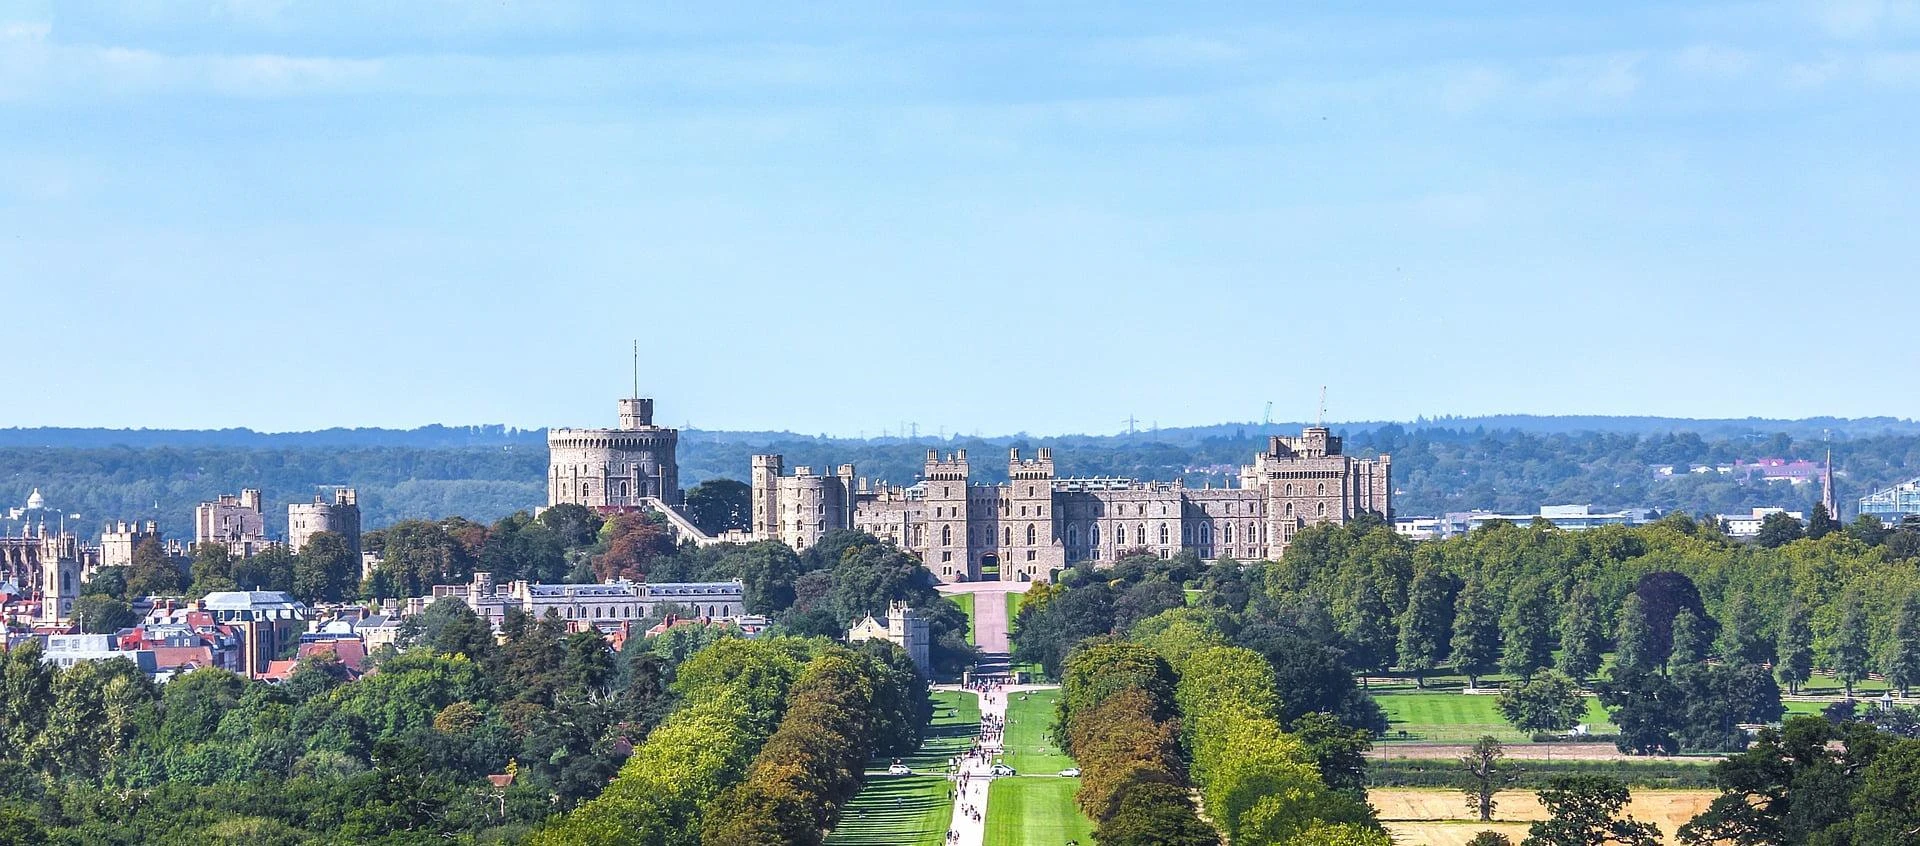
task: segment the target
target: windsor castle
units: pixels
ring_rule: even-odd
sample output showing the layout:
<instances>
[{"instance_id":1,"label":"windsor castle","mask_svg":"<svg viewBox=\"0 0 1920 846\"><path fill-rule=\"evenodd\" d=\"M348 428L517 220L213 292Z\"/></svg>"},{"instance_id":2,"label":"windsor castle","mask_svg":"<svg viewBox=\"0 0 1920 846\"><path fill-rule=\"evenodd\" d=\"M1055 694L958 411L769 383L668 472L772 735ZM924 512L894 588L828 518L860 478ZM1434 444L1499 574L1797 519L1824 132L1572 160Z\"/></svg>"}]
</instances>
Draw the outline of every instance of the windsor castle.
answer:
<instances>
[{"instance_id":1,"label":"windsor castle","mask_svg":"<svg viewBox=\"0 0 1920 846\"><path fill-rule=\"evenodd\" d=\"M1007 483L974 483L966 450L945 454L929 449L920 480L909 486L871 485L847 463L820 474L805 465L787 469L780 455L756 455L751 462L751 530L708 538L679 513L684 494L678 487L676 430L653 425L651 399L620 399L620 428L550 430L549 504L573 503L606 511L642 509L663 513L680 535L701 542L779 540L800 551L836 529L858 529L889 540L917 555L939 581L1049 581L1058 570L1083 561L1112 562L1139 552L1166 557L1189 550L1203 560L1276 558L1300 529L1319 522L1341 524L1364 513L1390 515L1390 456L1362 459L1343 454L1341 440L1324 427L1308 427L1297 437L1275 437L1239 471L1236 487L1194 489L1181 483L1058 475L1050 448L1025 458L1016 448L1007 455Z\"/></svg>"}]
</instances>

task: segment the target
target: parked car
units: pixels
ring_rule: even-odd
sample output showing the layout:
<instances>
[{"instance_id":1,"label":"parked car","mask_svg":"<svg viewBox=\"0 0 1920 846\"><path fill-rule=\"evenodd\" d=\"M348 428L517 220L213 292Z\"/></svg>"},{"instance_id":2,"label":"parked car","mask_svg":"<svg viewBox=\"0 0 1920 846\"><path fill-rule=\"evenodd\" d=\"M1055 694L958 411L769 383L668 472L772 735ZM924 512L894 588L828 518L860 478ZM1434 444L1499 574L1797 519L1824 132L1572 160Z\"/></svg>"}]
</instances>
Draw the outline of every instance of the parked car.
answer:
<instances>
[{"instance_id":1,"label":"parked car","mask_svg":"<svg viewBox=\"0 0 1920 846\"><path fill-rule=\"evenodd\" d=\"M1075 767L1062 770L1059 774L1060 776L1065 777L1076 778L1081 776L1081 772L1080 768Z\"/></svg>"},{"instance_id":2,"label":"parked car","mask_svg":"<svg viewBox=\"0 0 1920 846\"><path fill-rule=\"evenodd\" d=\"M1002 764L996 764L990 770L991 775L997 777L1013 776L1017 774L1015 770L1009 766Z\"/></svg>"},{"instance_id":3,"label":"parked car","mask_svg":"<svg viewBox=\"0 0 1920 846\"><path fill-rule=\"evenodd\" d=\"M913 772L909 766L897 762L889 766L887 771L889 775L898 776L911 775Z\"/></svg>"}]
</instances>

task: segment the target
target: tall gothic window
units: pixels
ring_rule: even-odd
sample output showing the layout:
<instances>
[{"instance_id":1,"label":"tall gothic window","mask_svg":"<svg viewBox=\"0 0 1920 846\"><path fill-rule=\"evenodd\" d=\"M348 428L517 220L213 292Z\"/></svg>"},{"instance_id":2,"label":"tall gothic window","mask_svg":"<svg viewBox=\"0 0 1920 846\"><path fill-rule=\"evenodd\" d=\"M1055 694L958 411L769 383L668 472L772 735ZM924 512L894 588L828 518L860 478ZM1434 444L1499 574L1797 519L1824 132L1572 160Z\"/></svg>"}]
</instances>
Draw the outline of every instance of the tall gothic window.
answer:
<instances>
[{"instance_id":1,"label":"tall gothic window","mask_svg":"<svg viewBox=\"0 0 1920 846\"><path fill-rule=\"evenodd\" d=\"M1098 523L1089 525L1088 545L1097 547L1099 544L1099 532Z\"/></svg>"},{"instance_id":2,"label":"tall gothic window","mask_svg":"<svg viewBox=\"0 0 1920 846\"><path fill-rule=\"evenodd\" d=\"M1318 496L1326 496L1326 484L1322 482L1318 484Z\"/></svg>"},{"instance_id":3,"label":"tall gothic window","mask_svg":"<svg viewBox=\"0 0 1920 846\"><path fill-rule=\"evenodd\" d=\"M1232 525L1230 523L1223 525L1223 542L1229 544L1233 543L1233 532Z\"/></svg>"},{"instance_id":4,"label":"tall gothic window","mask_svg":"<svg viewBox=\"0 0 1920 846\"><path fill-rule=\"evenodd\" d=\"M1029 523L1026 528L1026 544L1030 546L1036 544L1036 525Z\"/></svg>"},{"instance_id":5,"label":"tall gothic window","mask_svg":"<svg viewBox=\"0 0 1920 846\"><path fill-rule=\"evenodd\" d=\"M1146 528L1145 523L1137 524L1135 536L1136 540L1136 545L1144 546L1147 542L1146 535Z\"/></svg>"},{"instance_id":6,"label":"tall gothic window","mask_svg":"<svg viewBox=\"0 0 1920 846\"><path fill-rule=\"evenodd\" d=\"M1159 525L1159 543L1163 545L1167 544L1169 541L1169 530L1167 524L1163 523Z\"/></svg>"},{"instance_id":7,"label":"tall gothic window","mask_svg":"<svg viewBox=\"0 0 1920 846\"><path fill-rule=\"evenodd\" d=\"M1325 502L1319 502L1317 508L1318 516L1324 517L1327 512L1327 507Z\"/></svg>"}]
</instances>

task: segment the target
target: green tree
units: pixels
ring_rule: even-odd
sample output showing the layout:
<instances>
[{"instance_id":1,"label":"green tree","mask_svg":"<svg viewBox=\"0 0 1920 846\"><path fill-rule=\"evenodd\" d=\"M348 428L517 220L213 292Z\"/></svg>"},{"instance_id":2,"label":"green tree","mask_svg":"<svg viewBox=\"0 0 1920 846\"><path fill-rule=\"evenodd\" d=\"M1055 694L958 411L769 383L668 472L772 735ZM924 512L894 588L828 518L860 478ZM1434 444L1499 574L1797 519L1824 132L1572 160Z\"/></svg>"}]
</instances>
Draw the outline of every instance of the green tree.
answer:
<instances>
[{"instance_id":1,"label":"green tree","mask_svg":"<svg viewBox=\"0 0 1920 846\"><path fill-rule=\"evenodd\" d=\"M1503 691L1499 696L1497 707L1507 721L1521 731L1530 733L1545 732L1563 733L1578 725L1586 710L1586 704L1575 681L1565 675L1550 670L1540 674L1530 681Z\"/></svg>"},{"instance_id":2,"label":"green tree","mask_svg":"<svg viewBox=\"0 0 1920 846\"><path fill-rule=\"evenodd\" d=\"M1560 627L1561 654L1559 658L1559 668L1563 673L1579 682L1583 683L1600 669L1605 643L1604 625L1600 617L1599 602L1591 588L1583 584L1576 588L1563 610Z\"/></svg>"},{"instance_id":3,"label":"green tree","mask_svg":"<svg viewBox=\"0 0 1920 846\"><path fill-rule=\"evenodd\" d=\"M1768 634L1765 617L1745 592L1734 592L1723 606L1722 617L1725 623L1721 632L1721 654L1729 660L1752 664L1770 663L1775 659L1773 638Z\"/></svg>"},{"instance_id":4,"label":"green tree","mask_svg":"<svg viewBox=\"0 0 1920 846\"><path fill-rule=\"evenodd\" d=\"M1533 823L1522 846L1604 846L1609 843L1624 846L1660 846L1659 828L1649 823L1641 823L1620 815L1631 797L1624 783L1610 777L1591 775L1554 776L1537 794L1550 815L1550 820Z\"/></svg>"},{"instance_id":5,"label":"green tree","mask_svg":"<svg viewBox=\"0 0 1920 846\"><path fill-rule=\"evenodd\" d=\"M1623 603L1616 636L1615 673L1624 668L1639 670L1654 668L1664 664L1664 656L1659 654L1656 632L1648 617L1643 603L1638 593L1629 593Z\"/></svg>"},{"instance_id":6,"label":"green tree","mask_svg":"<svg viewBox=\"0 0 1920 846\"><path fill-rule=\"evenodd\" d=\"M11 755L24 748L38 735L45 724L54 698L52 687L55 675L54 665L43 662L43 650L38 639L27 639L0 655L0 744L5 750L0 755Z\"/></svg>"},{"instance_id":7,"label":"green tree","mask_svg":"<svg viewBox=\"0 0 1920 846\"><path fill-rule=\"evenodd\" d=\"M1553 626L1552 605L1544 584L1534 581L1518 588L1512 601L1508 603L1502 619L1504 648L1500 666L1504 672L1528 681L1538 669L1552 665Z\"/></svg>"},{"instance_id":8,"label":"green tree","mask_svg":"<svg viewBox=\"0 0 1920 846\"><path fill-rule=\"evenodd\" d=\"M1844 603L1831 651L1830 658L1836 677L1843 683L1847 697L1852 698L1854 685L1866 676L1869 669L1870 655L1869 636L1866 612L1863 601L1854 596Z\"/></svg>"},{"instance_id":9,"label":"green tree","mask_svg":"<svg viewBox=\"0 0 1920 846\"><path fill-rule=\"evenodd\" d=\"M1397 636L1394 615L1379 587L1372 579L1366 579L1357 592L1353 606L1341 628L1341 633L1348 646L1350 659L1357 668L1365 672L1380 672L1394 665Z\"/></svg>"},{"instance_id":10,"label":"green tree","mask_svg":"<svg viewBox=\"0 0 1920 846\"><path fill-rule=\"evenodd\" d=\"M685 507L688 518L704 532L710 535L717 535L732 529L748 529L751 523L752 492L750 486L734 479L714 478L701 482L685 494Z\"/></svg>"},{"instance_id":11,"label":"green tree","mask_svg":"<svg viewBox=\"0 0 1920 846\"><path fill-rule=\"evenodd\" d=\"M1882 662L1888 681L1899 689L1902 697L1908 696L1911 686L1920 682L1920 590L1909 593L1903 602L1892 631L1892 637L1888 640Z\"/></svg>"},{"instance_id":12,"label":"green tree","mask_svg":"<svg viewBox=\"0 0 1920 846\"><path fill-rule=\"evenodd\" d=\"M212 592L238 590L238 584L233 578L233 567L236 560L226 546L218 543L203 543L195 546L190 567L191 583L188 589L188 596L200 597Z\"/></svg>"},{"instance_id":13,"label":"green tree","mask_svg":"<svg viewBox=\"0 0 1920 846\"><path fill-rule=\"evenodd\" d=\"M1855 813L1851 823L1852 843L1862 846L1911 846L1920 835L1920 740L1908 739L1894 744L1876 756L1866 771L1860 788L1853 801Z\"/></svg>"},{"instance_id":14,"label":"green tree","mask_svg":"<svg viewBox=\"0 0 1920 846\"><path fill-rule=\"evenodd\" d=\"M1372 748L1371 733L1364 729L1346 727L1332 714L1317 712L1301 716L1290 729L1304 746L1326 785L1333 789L1364 793L1367 775L1366 752Z\"/></svg>"},{"instance_id":15,"label":"green tree","mask_svg":"<svg viewBox=\"0 0 1920 846\"><path fill-rule=\"evenodd\" d=\"M424 646L446 655L464 654L475 660L484 660L496 651L495 639L491 627L463 601L455 597L442 597L427 607L425 611L407 619L402 625L399 637L403 644Z\"/></svg>"},{"instance_id":16,"label":"green tree","mask_svg":"<svg viewBox=\"0 0 1920 846\"><path fill-rule=\"evenodd\" d=\"M186 584L180 569L172 559L167 556L157 538L149 537L140 542L136 547L126 576L127 594L124 598L129 600L149 596L179 596L185 592Z\"/></svg>"},{"instance_id":17,"label":"green tree","mask_svg":"<svg viewBox=\"0 0 1920 846\"><path fill-rule=\"evenodd\" d=\"M1435 567L1429 567L1416 573L1408 592L1408 602L1399 626L1399 653L1401 666L1414 675L1417 687L1424 688L1424 677L1446 658L1453 611L1453 577Z\"/></svg>"},{"instance_id":18,"label":"green tree","mask_svg":"<svg viewBox=\"0 0 1920 846\"><path fill-rule=\"evenodd\" d=\"M1452 652L1457 671L1468 676L1470 687L1478 687L1479 676L1496 668L1501 646L1498 619L1479 582L1470 582L1459 593L1456 603Z\"/></svg>"},{"instance_id":19,"label":"green tree","mask_svg":"<svg viewBox=\"0 0 1920 846\"><path fill-rule=\"evenodd\" d=\"M1811 512L1806 527L1806 537L1811 539L1818 540L1829 534L1840 531L1844 528L1828 511L1824 503L1816 503Z\"/></svg>"},{"instance_id":20,"label":"green tree","mask_svg":"<svg viewBox=\"0 0 1920 846\"><path fill-rule=\"evenodd\" d=\"M359 582L360 563L344 536L333 532L317 532L310 536L294 562L292 594L306 602L340 602L356 594Z\"/></svg>"},{"instance_id":21,"label":"green tree","mask_svg":"<svg viewBox=\"0 0 1920 846\"><path fill-rule=\"evenodd\" d=\"M1496 796L1498 792L1514 782L1518 776L1517 770L1504 764L1505 753L1502 744L1491 735L1478 739L1460 759L1465 773L1466 781L1464 788L1469 809L1475 812L1480 821L1490 821L1497 806Z\"/></svg>"},{"instance_id":22,"label":"green tree","mask_svg":"<svg viewBox=\"0 0 1920 846\"><path fill-rule=\"evenodd\" d=\"M1467 846L1513 846L1512 840L1502 833L1488 830L1479 832L1467 842Z\"/></svg>"},{"instance_id":23,"label":"green tree","mask_svg":"<svg viewBox=\"0 0 1920 846\"><path fill-rule=\"evenodd\" d=\"M1763 518L1760 528L1754 538L1755 544L1768 549L1781 547L1805 537L1805 529L1800 520L1784 512L1773 512Z\"/></svg>"},{"instance_id":24,"label":"green tree","mask_svg":"<svg viewBox=\"0 0 1920 846\"><path fill-rule=\"evenodd\" d=\"M1853 523L1848 526L1847 531L1850 536L1868 546L1877 546L1883 543L1892 530L1875 515L1859 515Z\"/></svg>"},{"instance_id":25,"label":"green tree","mask_svg":"<svg viewBox=\"0 0 1920 846\"><path fill-rule=\"evenodd\" d=\"M1609 709L1613 721L1619 729L1616 745L1622 753L1671 755L1678 751L1679 745L1675 735L1684 725L1686 703L1680 690L1667 676L1648 668L1631 665L1619 665L1614 668L1612 679L1597 686L1600 700Z\"/></svg>"},{"instance_id":26,"label":"green tree","mask_svg":"<svg viewBox=\"0 0 1920 846\"><path fill-rule=\"evenodd\" d=\"M73 615L78 621L83 632L97 634L112 634L137 622L138 618L127 603L115 597L101 594L87 594L74 601Z\"/></svg>"},{"instance_id":27,"label":"green tree","mask_svg":"<svg viewBox=\"0 0 1920 846\"><path fill-rule=\"evenodd\" d=\"M1788 685L1789 692L1797 694L1800 686L1810 678L1813 658L1813 639L1809 617L1805 607L1795 603L1788 607L1779 632L1779 638L1776 649L1779 659L1776 669L1779 678Z\"/></svg>"},{"instance_id":28,"label":"green tree","mask_svg":"<svg viewBox=\"0 0 1920 846\"><path fill-rule=\"evenodd\" d=\"M1711 636L1698 617L1689 609L1682 609L1676 616L1672 628L1673 650L1668 663L1675 666L1699 663L1707 659L1710 649Z\"/></svg>"}]
</instances>

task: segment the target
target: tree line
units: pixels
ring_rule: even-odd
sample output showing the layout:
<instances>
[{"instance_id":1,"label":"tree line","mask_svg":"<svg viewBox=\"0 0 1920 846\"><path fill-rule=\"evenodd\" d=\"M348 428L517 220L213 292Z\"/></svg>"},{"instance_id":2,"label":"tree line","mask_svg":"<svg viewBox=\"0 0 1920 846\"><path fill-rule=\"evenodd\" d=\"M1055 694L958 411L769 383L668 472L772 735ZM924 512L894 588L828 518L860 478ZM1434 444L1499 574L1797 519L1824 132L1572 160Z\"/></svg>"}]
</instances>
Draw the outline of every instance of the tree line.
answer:
<instances>
[{"instance_id":1,"label":"tree line","mask_svg":"<svg viewBox=\"0 0 1920 846\"><path fill-rule=\"evenodd\" d=\"M19 504L35 486L64 513L81 513L85 520L156 519L169 537L191 537L194 505L242 488L261 489L273 505L265 513L270 534L285 536L285 501L307 499L318 485L351 484L358 488L365 526L383 527L406 520L438 521L454 514L489 522L543 500L547 455L539 437L455 429L410 441L375 446L350 438L296 443L279 436L249 442L150 439L130 448L134 432L117 441L52 438L35 442L62 446L0 446L0 465L13 469L0 483L0 502ZM1478 509L1524 514L1544 503L1585 503L1607 508L1643 507L1700 514L1742 513L1761 506L1809 507L1820 498L1816 485L1767 484L1713 473L1657 477L1653 466L1721 465L1767 458L1824 460L1828 444L1817 428L1760 423L1680 431L1599 419L1576 431L1540 431L1541 426L1363 424L1337 428L1352 455L1393 454L1397 513L1430 515ZM791 464L827 466L853 462L866 477L909 485L918 478L927 448L972 448L982 456L1010 447L1054 446L1064 473L1223 484L1266 443L1266 435L1298 432L1284 427L1229 426L1113 437L898 439L815 438L782 433L683 437L678 458L682 478L691 482L740 479L755 453L783 453ZM1876 424L1850 427L1839 420L1832 444L1843 502L1910 478L1920 462L1920 436L1906 427ZM1004 481L1005 465L978 461L973 469L981 482ZM742 523L723 509L702 527Z\"/></svg>"}]
</instances>

